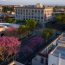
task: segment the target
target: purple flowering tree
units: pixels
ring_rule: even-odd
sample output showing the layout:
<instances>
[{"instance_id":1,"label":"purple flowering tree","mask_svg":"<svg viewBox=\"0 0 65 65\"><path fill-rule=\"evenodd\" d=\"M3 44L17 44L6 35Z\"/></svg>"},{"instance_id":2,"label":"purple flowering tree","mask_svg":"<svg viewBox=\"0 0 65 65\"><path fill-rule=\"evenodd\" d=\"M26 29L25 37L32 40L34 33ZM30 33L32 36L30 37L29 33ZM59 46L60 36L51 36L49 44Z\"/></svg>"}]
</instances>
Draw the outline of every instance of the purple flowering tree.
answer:
<instances>
[{"instance_id":1,"label":"purple flowering tree","mask_svg":"<svg viewBox=\"0 0 65 65\"><path fill-rule=\"evenodd\" d=\"M37 46L42 45L44 41L45 40L41 37L39 36L35 36L37 37L34 37L30 39L30 44L28 46L33 49L34 48Z\"/></svg>"},{"instance_id":2,"label":"purple flowering tree","mask_svg":"<svg viewBox=\"0 0 65 65\"><path fill-rule=\"evenodd\" d=\"M35 52L33 51L37 48L35 47L38 47L44 43L44 39L42 37L38 36L37 36L35 37L34 37L30 39L29 40L28 44L27 45L23 47L22 52L23 53L25 57L27 57L33 53Z\"/></svg>"}]
</instances>

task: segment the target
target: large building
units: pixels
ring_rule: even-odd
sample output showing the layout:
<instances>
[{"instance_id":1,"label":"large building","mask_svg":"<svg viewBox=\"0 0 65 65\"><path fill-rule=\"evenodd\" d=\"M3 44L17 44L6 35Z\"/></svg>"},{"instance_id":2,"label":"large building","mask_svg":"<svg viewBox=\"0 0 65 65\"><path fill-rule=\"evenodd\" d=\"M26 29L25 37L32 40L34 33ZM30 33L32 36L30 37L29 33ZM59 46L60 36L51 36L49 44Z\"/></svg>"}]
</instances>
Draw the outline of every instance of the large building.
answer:
<instances>
[{"instance_id":1,"label":"large building","mask_svg":"<svg viewBox=\"0 0 65 65\"><path fill-rule=\"evenodd\" d=\"M26 6L20 7L16 7L16 17L15 18L20 20L24 20L33 19L37 21L42 22L44 21L44 8L43 7L39 7L38 4L36 8L33 4L33 6Z\"/></svg>"},{"instance_id":2,"label":"large building","mask_svg":"<svg viewBox=\"0 0 65 65\"><path fill-rule=\"evenodd\" d=\"M49 54L48 61L48 65L65 65L65 34L62 34L62 36L61 34L56 42L58 46Z\"/></svg>"},{"instance_id":3,"label":"large building","mask_svg":"<svg viewBox=\"0 0 65 65\"><path fill-rule=\"evenodd\" d=\"M22 6L18 7L15 8L16 12L15 19L20 20L26 20L33 19L42 23L47 23L45 21L46 17L52 16L53 8L51 7L46 7L46 8L42 5L38 3L37 5ZM49 14L49 12L50 12L50 13Z\"/></svg>"},{"instance_id":4,"label":"large building","mask_svg":"<svg viewBox=\"0 0 65 65\"><path fill-rule=\"evenodd\" d=\"M0 13L2 13L2 10L3 8L0 4Z\"/></svg>"}]
</instances>

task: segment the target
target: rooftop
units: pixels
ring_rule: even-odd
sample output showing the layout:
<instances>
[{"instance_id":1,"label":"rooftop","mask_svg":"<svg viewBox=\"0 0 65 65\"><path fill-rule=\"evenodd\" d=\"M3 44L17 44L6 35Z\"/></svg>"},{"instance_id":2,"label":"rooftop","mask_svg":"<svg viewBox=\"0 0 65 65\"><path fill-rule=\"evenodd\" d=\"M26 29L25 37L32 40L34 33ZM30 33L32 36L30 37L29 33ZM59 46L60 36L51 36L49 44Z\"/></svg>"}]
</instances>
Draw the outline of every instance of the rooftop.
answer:
<instances>
[{"instance_id":1,"label":"rooftop","mask_svg":"<svg viewBox=\"0 0 65 65\"><path fill-rule=\"evenodd\" d=\"M6 31L12 31L18 28L19 28L20 25L19 24L15 24L5 23L0 23L0 32L8 30Z\"/></svg>"},{"instance_id":2,"label":"rooftop","mask_svg":"<svg viewBox=\"0 0 65 65\"><path fill-rule=\"evenodd\" d=\"M55 50L51 52L51 54L57 57L61 56L60 57L60 58L65 59L65 47L63 46L58 46Z\"/></svg>"},{"instance_id":3,"label":"rooftop","mask_svg":"<svg viewBox=\"0 0 65 65\"><path fill-rule=\"evenodd\" d=\"M62 33L59 37L57 41L57 44L60 45L64 45L65 47L65 33Z\"/></svg>"},{"instance_id":4,"label":"rooftop","mask_svg":"<svg viewBox=\"0 0 65 65\"><path fill-rule=\"evenodd\" d=\"M65 33L63 33L57 38L59 39L55 42L59 45L49 54L55 55L53 56L59 57L59 56L63 59L65 59Z\"/></svg>"},{"instance_id":5,"label":"rooftop","mask_svg":"<svg viewBox=\"0 0 65 65\"><path fill-rule=\"evenodd\" d=\"M44 9L44 6L42 4L38 3L35 5L30 5L20 6L22 5L15 7L18 8L31 8L40 9Z\"/></svg>"},{"instance_id":6,"label":"rooftop","mask_svg":"<svg viewBox=\"0 0 65 65\"><path fill-rule=\"evenodd\" d=\"M0 26L7 27L12 27L17 28L21 25L18 24L15 24L5 23L0 23Z\"/></svg>"}]
</instances>

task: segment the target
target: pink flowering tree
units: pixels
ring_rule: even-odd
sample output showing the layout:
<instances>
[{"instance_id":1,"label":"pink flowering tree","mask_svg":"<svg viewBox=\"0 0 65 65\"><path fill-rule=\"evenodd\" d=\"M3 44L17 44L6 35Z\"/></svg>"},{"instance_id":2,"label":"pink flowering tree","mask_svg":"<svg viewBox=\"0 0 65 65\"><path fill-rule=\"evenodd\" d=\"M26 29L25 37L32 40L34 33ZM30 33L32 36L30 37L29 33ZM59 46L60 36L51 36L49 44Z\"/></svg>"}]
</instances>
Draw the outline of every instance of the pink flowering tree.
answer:
<instances>
[{"instance_id":1,"label":"pink flowering tree","mask_svg":"<svg viewBox=\"0 0 65 65\"><path fill-rule=\"evenodd\" d=\"M18 42L18 39L14 37L6 37L8 36L4 37L5 36L1 37L0 38L0 60L2 60L2 61L10 59L10 57L12 57L18 53L20 48L20 44L21 44L19 40Z\"/></svg>"}]
</instances>

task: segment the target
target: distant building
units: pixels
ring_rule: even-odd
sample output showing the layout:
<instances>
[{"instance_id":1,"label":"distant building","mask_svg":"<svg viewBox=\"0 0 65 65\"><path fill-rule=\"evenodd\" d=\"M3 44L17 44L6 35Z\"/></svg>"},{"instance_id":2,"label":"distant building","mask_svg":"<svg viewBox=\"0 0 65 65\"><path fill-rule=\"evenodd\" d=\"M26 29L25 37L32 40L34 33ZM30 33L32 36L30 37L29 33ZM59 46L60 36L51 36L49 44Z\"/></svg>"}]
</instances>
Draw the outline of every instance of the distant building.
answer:
<instances>
[{"instance_id":1,"label":"distant building","mask_svg":"<svg viewBox=\"0 0 65 65\"><path fill-rule=\"evenodd\" d=\"M58 7L54 7L54 13L52 13L56 15L57 14L65 14L65 7L63 6L56 6Z\"/></svg>"},{"instance_id":2,"label":"distant building","mask_svg":"<svg viewBox=\"0 0 65 65\"><path fill-rule=\"evenodd\" d=\"M46 19L47 20L51 18L53 13L53 7L47 6L46 8L45 6L44 12Z\"/></svg>"},{"instance_id":3,"label":"distant building","mask_svg":"<svg viewBox=\"0 0 65 65\"><path fill-rule=\"evenodd\" d=\"M52 16L53 8L49 7L46 7L46 8L42 5L38 3L37 5L32 5L19 7L21 6L18 7L15 7L16 12L15 19L20 20L27 20L32 19L44 24L45 22L46 24L45 18L46 20L46 17ZM50 13L49 14L49 12L50 12Z\"/></svg>"},{"instance_id":4,"label":"distant building","mask_svg":"<svg viewBox=\"0 0 65 65\"><path fill-rule=\"evenodd\" d=\"M38 8L43 8L43 5L41 3L37 3L36 6Z\"/></svg>"}]
</instances>

